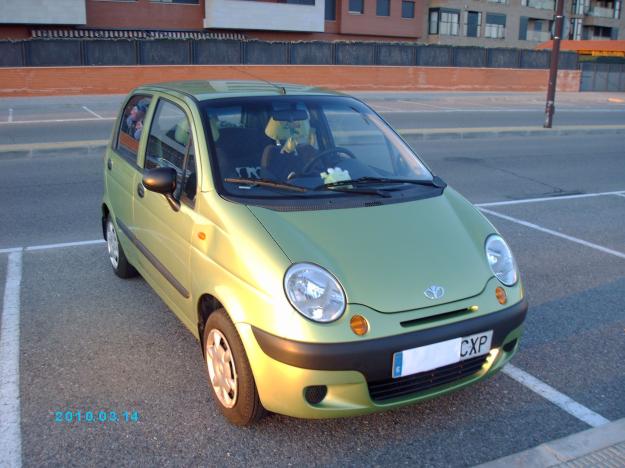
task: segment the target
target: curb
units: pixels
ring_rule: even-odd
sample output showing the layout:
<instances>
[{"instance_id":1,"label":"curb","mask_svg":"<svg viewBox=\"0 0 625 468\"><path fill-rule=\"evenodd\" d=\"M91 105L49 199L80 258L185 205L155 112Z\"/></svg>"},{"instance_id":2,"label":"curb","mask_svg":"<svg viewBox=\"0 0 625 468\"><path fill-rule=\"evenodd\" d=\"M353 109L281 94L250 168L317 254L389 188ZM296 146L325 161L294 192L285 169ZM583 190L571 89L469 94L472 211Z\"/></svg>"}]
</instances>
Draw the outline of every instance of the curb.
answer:
<instances>
[{"instance_id":1,"label":"curb","mask_svg":"<svg viewBox=\"0 0 625 468\"><path fill-rule=\"evenodd\" d=\"M625 134L625 125L604 125L600 126L562 126L550 129L539 127L506 127L484 128L438 129L399 129L398 132L406 138L417 140L462 139L490 138L495 137L534 137L580 135Z\"/></svg>"},{"instance_id":2,"label":"curb","mask_svg":"<svg viewBox=\"0 0 625 468\"><path fill-rule=\"evenodd\" d=\"M534 137L578 135L612 135L625 134L625 125L604 125L602 126L564 126L548 129L540 127L527 127L463 128L455 129L451 128L419 129L399 129L398 133L407 139L418 140L476 139L481 138L508 137ZM98 150L104 148L110 140L87 140L85 141L78 141L43 143L16 144L0 145L0 155L11 154L18 156L34 156L41 152L77 149Z\"/></svg>"},{"instance_id":3,"label":"curb","mask_svg":"<svg viewBox=\"0 0 625 468\"><path fill-rule=\"evenodd\" d=\"M625 418L607 424L571 435L561 439L542 444L534 448L498 459L478 466L478 468L505 468L530 466L543 467L549 467L558 465L582 467L601 466L625 466Z\"/></svg>"}]
</instances>

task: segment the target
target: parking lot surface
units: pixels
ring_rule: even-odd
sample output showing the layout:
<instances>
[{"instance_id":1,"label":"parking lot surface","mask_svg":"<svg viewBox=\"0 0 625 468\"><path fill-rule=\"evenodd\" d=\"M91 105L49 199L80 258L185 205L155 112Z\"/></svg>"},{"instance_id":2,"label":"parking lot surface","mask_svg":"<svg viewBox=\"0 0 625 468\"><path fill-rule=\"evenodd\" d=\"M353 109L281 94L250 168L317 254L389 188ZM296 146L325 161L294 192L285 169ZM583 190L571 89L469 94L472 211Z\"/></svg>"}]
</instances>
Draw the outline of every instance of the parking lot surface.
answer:
<instances>
[{"instance_id":1,"label":"parking lot surface","mask_svg":"<svg viewBox=\"0 0 625 468\"><path fill-rule=\"evenodd\" d=\"M375 465L468 466L499 458L591 427L576 411L567 411L503 372L488 380L444 397L401 409L357 418L313 421L270 415L254 427L241 429L228 425L211 399L198 343L141 278L123 281L112 274L101 238L99 207L102 190L102 156L78 150L43 153L34 157L0 154L0 292L7 305L7 287L16 276L7 266L19 258L19 400L21 459L23 466L78 465L302 465ZM511 363L603 420L612 421L625 417L625 146L622 135L606 136L417 141L411 143L435 172L481 208L509 243L518 260L530 307L520 351ZM71 423L65 420L66 411L74 413ZM85 421L87 411L94 415L94 421Z\"/></svg>"}]
</instances>

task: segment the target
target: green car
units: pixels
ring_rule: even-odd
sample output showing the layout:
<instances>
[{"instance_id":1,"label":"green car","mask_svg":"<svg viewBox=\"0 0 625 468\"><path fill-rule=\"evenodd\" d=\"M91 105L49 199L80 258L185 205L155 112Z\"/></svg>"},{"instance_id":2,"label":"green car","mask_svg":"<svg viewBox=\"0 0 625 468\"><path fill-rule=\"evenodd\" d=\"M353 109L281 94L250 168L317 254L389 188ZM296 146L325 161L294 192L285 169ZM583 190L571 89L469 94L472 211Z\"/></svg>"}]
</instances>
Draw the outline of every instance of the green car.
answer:
<instances>
[{"instance_id":1,"label":"green car","mask_svg":"<svg viewBox=\"0 0 625 468\"><path fill-rule=\"evenodd\" d=\"M240 425L254 423L267 411L303 418L346 417L399 407L456 390L492 375L504 366L518 349L527 308L517 266L509 247L486 217L430 170L377 112L355 98L316 88L267 82L195 81L143 86L131 92L123 104L104 161L105 191L102 206L102 225L113 270L122 279L139 273L200 342L214 399L230 422Z\"/></svg>"}]
</instances>

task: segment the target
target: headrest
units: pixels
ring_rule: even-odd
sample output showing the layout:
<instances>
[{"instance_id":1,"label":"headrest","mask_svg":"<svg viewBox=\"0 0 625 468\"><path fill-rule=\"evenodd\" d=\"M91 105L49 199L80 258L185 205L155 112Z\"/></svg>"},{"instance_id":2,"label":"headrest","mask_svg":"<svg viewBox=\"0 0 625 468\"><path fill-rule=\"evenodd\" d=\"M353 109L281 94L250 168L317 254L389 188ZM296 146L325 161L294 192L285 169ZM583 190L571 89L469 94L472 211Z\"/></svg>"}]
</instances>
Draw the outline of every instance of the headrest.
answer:
<instances>
[{"instance_id":1,"label":"headrest","mask_svg":"<svg viewBox=\"0 0 625 468\"><path fill-rule=\"evenodd\" d=\"M268 122L265 129L265 134L270 138L278 142L282 142L292 138L294 140L298 143L303 143L308 141L310 130L310 125L309 120L283 121L275 120L272 116Z\"/></svg>"},{"instance_id":2,"label":"headrest","mask_svg":"<svg viewBox=\"0 0 625 468\"><path fill-rule=\"evenodd\" d=\"M185 147L186 147L189 141L189 125L187 119L185 118L176 125L174 139L180 144Z\"/></svg>"}]
</instances>

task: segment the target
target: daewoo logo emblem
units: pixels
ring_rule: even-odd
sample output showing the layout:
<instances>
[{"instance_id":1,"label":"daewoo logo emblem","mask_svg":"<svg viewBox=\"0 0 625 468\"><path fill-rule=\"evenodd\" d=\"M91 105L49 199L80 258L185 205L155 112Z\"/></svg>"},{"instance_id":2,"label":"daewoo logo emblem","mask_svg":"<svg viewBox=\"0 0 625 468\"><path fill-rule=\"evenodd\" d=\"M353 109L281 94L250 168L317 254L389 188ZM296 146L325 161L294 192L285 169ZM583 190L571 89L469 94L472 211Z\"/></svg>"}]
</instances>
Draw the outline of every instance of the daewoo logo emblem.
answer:
<instances>
[{"instance_id":1,"label":"daewoo logo emblem","mask_svg":"<svg viewBox=\"0 0 625 468\"><path fill-rule=\"evenodd\" d=\"M424 291L424 295L428 298L433 300L442 298L444 296L445 292L444 288L440 286L434 285L432 285Z\"/></svg>"}]
</instances>

